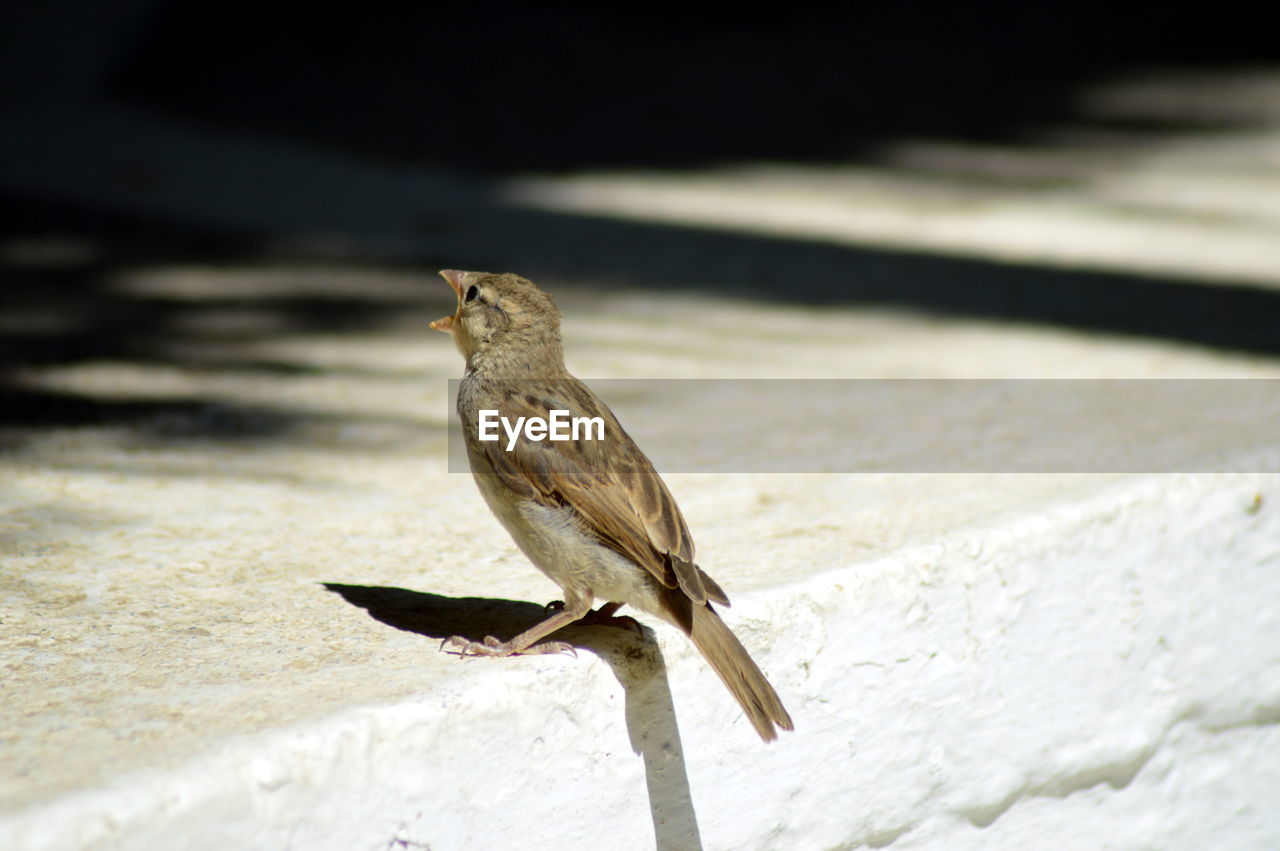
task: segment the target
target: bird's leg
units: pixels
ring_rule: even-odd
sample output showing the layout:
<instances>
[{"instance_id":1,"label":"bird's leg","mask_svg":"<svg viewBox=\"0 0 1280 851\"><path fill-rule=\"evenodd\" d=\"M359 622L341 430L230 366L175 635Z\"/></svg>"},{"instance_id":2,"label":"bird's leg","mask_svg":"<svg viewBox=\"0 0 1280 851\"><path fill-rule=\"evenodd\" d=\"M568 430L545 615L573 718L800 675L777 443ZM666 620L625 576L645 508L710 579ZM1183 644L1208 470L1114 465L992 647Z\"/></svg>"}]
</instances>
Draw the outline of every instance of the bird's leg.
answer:
<instances>
[{"instance_id":1,"label":"bird's leg","mask_svg":"<svg viewBox=\"0 0 1280 851\"><path fill-rule=\"evenodd\" d=\"M454 635L442 642L442 649L448 645L457 655L500 656L542 654L567 652L577 655L572 645L562 641L539 641L557 630L572 623L590 612L591 596L572 597L566 593L567 602L560 605L559 611L506 642L501 642L493 636L486 636L482 643Z\"/></svg>"}]
</instances>

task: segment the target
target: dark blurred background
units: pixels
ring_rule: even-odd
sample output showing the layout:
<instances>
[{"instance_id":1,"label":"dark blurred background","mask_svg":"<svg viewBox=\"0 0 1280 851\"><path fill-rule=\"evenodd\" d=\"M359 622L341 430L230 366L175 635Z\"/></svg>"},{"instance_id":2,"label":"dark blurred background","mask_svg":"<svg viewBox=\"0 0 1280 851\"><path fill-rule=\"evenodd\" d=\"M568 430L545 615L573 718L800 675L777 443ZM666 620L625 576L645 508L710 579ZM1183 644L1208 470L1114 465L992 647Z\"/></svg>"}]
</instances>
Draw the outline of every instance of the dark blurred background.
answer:
<instances>
[{"instance_id":1,"label":"dark blurred background","mask_svg":"<svg viewBox=\"0 0 1280 851\"><path fill-rule=\"evenodd\" d=\"M774 4L728 14L722 4L673 3L432 4L382 0L331 7L311 2L196 1L149 4L153 11L136 25L136 42L103 82L105 95L211 126L283 137L376 159L474 171L483 174L625 166L692 167L738 160L847 160L901 136L1016 137L1021 129L1062 118L1082 84L1137 67L1237 64L1268 61L1279 53L1271 3L1195 5L980 3Z\"/></svg>"},{"instance_id":2,"label":"dark blurred background","mask_svg":"<svg viewBox=\"0 0 1280 851\"><path fill-rule=\"evenodd\" d=\"M927 137L1039 146L1043 128L1076 120L1081 90L1124 74L1275 70L1280 64L1276 4L973 3L779 4L729 14L719 4L439 4L369 0L356 4L231 0L58 0L7 5L0 13L0 275L0 423L29 426L148 420L157 412L146 404L85 398L32 383L32 369L106 359L192 365L180 345L190 311L264 303L245 291L199 302L117 288L117 271L178 263L210 266L344 264L423 271L423 297L366 297L356 288L271 297L275 331L370 329L424 303L446 305L428 274L441 266L512 269L571 287L693 288L747 298L897 309L1117 333L1270 356L1280 354L1280 290L1254 284L994 262L927 252L595 217L512 204L502 187L512 176L620 169L697 171L749 162L820 165L874 163L898 140ZM1177 107L1143 114L1091 118L1093 128L1148 140L1167 133L1213 136L1251 127L1252 113Z\"/></svg>"}]
</instances>

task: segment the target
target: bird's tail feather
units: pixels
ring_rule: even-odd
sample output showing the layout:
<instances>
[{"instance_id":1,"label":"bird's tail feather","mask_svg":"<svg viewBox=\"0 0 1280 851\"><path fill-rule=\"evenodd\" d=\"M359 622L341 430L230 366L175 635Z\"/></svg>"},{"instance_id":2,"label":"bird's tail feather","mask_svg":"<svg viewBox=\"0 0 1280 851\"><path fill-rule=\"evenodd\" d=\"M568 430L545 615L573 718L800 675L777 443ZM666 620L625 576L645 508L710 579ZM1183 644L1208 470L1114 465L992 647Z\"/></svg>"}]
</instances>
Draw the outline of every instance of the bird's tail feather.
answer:
<instances>
[{"instance_id":1,"label":"bird's tail feather","mask_svg":"<svg viewBox=\"0 0 1280 851\"><path fill-rule=\"evenodd\" d=\"M734 634L709 605L693 605L690 633L692 641L741 706L744 712L763 740L767 742L776 739L775 725L783 730L793 730L793 724L778 695Z\"/></svg>"}]
</instances>

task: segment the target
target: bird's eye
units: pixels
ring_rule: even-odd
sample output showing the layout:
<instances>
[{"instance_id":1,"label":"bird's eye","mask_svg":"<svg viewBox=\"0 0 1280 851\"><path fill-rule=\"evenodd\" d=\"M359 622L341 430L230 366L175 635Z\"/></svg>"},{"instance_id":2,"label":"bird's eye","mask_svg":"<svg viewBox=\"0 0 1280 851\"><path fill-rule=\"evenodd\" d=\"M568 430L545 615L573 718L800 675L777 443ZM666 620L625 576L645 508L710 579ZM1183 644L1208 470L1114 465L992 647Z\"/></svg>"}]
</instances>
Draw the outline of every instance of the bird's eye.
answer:
<instances>
[{"instance_id":1,"label":"bird's eye","mask_svg":"<svg viewBox=\"0 0 1280 851\"><path fill-rule=\"evenodd\" d=\"M475 300L478 295L478 287L475 285L471 285L467 291L464 298L464 302L469 303Z\"/></svg>"}]
</instances>

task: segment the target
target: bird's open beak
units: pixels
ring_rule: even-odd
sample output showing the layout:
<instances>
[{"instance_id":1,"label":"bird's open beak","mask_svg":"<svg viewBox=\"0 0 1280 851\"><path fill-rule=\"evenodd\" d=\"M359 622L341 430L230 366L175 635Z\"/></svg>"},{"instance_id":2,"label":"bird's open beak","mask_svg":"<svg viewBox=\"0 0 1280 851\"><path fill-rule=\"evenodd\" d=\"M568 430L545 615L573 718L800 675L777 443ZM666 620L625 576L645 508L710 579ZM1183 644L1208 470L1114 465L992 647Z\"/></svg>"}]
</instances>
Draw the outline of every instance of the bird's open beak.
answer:
<instances>
[{"instance_id":1,"label":"bird's open beak","mask_svg":"<svg viewBox=\"0 0 1280 851\"><path fill-rule=\"evenodd\" d=\"M460 318L464 292L465 272L456 270L442 270L438 273L448 282L455 292L458 305L455 314L438 319L430 323L430 328L444 332L452 332L454 325Z\"/></svg>"}]
</instances>

